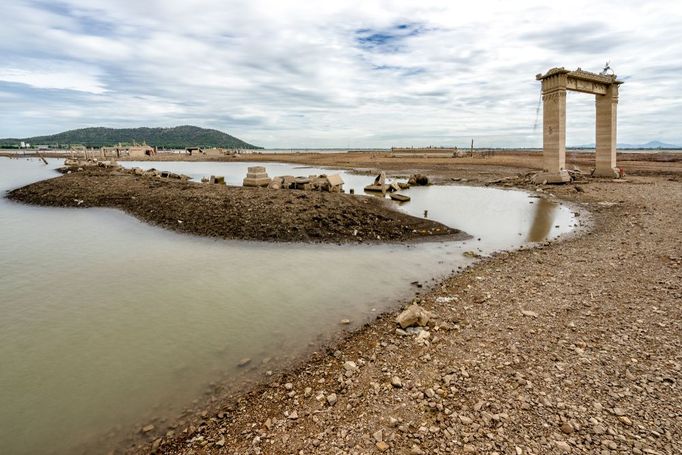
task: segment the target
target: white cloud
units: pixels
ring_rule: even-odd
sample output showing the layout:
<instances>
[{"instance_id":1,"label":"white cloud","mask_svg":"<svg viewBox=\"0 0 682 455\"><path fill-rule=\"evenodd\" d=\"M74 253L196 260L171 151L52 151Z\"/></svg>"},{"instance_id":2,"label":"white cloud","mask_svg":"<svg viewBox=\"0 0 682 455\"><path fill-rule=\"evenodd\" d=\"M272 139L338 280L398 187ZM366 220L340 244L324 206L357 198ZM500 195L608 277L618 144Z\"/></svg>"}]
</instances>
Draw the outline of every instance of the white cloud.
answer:
<instances>
[{"instance_id":1,"label":"white cloud","mask_svg":"<svg viewBox=\"0 0 682 455\"><path fill-rule=\"evenodd\" d=\"M0 112L0 136L20 136L79 126L98 125L123 126L193 124L217 128L264 146L388 146L400 144L465 144L474 136L480 145L535 146L541 144L540 129L533 130L540 87L533 76L556 65L598 70L607 59L627 82L622 88L619 130L620 142L643 142L653 139L682 143L679 74L682 64L681 9L675 1L640 2L589 2L580 0L557 6L538 1L522 2L481 1L462 4L432 0L408 1L317 2L263 0L241 1L206 0L194 1L70 0L40 3L12 0L0 22L0 56L10 62L29 59L58 67L43 71L40 66L5 65L0 71L0 80L32 86L33 92L0 85L0 93L12 91L11 109ZM569 105L568 143L593 143L593 102L589 97L571 98ZM72 113L49 123L26 114L27 122L17 120L38 102L46 113ZM41 89L77 90L84 96L45 94Z\"/></svg>"},{"instance_id":2,"label":"white cloud","mask_svg":"<svg viewBox=\"0 0 682 455\"><path fill-rule=\"evenodd\" d=\"M29 68L5 67L0 67L0 81L22 84L41 89L52 89L71 90L99 94L106 93L105 87L94 72L88 73L89 69L85 68L78 69L74 68L66 68L62 66L51 66L42 62L36 62Z\"/></svg>"}]
</instances>

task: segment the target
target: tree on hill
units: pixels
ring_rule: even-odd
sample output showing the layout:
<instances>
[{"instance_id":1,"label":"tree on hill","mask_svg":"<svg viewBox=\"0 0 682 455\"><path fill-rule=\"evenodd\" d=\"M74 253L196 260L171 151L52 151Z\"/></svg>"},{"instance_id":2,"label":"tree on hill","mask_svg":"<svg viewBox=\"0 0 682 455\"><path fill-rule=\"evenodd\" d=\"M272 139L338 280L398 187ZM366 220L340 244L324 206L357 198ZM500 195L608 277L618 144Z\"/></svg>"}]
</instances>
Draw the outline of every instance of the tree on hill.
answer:
<instances>
[{"instance_id":1,"label":"tree on hill","mask_svg":"<svg viewBox=\"0 0 682 455\"><path fill-rule=\"evenodd\" d=\"M78 129L51 135L17 139L0 139L0 146L10 146L15 145L22 141L35 145L40 144L47 144L53 146L81 145L91 147L111 146L121 143L144 143L161 148L209 147L232 148L242 148L255 149L260 148L230 135L214 129L208 129L186 125L170 128L130 128L120 129L97 127Z\"/></svg>"}]
</instances>

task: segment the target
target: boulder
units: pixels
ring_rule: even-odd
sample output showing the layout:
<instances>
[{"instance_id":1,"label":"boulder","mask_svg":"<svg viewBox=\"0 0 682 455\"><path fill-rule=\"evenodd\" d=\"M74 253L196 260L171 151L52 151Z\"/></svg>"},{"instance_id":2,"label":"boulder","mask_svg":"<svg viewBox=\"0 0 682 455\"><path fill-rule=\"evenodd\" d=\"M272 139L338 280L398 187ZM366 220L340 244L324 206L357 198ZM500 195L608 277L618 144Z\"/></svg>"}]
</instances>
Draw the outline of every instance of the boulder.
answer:
<instances>
[{"instance_id":1,"label":"boulder","mask_svg":"<svg viewBox=\"0 0 682 455\"><path fill-rule=\"evenodd\" d=\"M397 316L396 321L403 329L413 326L425 326L429 321L432 314L417 304L413 304Z\"/></svg>"}]
</instances>

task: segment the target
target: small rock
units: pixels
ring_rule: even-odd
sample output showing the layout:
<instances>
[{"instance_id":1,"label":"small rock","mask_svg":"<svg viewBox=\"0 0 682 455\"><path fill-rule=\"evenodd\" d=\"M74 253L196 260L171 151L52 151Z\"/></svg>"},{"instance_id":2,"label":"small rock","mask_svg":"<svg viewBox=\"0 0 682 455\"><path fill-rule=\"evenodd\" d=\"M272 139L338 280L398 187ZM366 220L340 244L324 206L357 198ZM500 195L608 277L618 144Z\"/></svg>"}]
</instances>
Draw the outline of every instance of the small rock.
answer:
<instances>
[{"instance_id":1,"label":"small rock","mask_svg":"<svg viewBox=\"0 0 682 455\"><path fill-rule=\"evenodd\" d=\"M627 412L623 409L619 407L615 407L613 410L613 413L617 416L624 416L626 413Z\"/></svg>"},{"instance_id":2,"label":"small rock","mask_svg":"<svg viewBox=\"0 0 682 455\"><path fill-rule=\"evenodd\" d=\"M219 447L223 447L225 445L225 441L226 442L224 437L220 437L222 438L216 442L215 441L215 446Z\"/></svg>"},{"instance_id":3,"label":"small rock","mask_svg":"<svg viewBox=\"0 0 682 455\"><path fill-rule=\"evenodd\" d=\"M379 430L374 433L373 432L373 437L375 440L375 441L379 442L383 441L383 431L381 430Z\"/></svg>"},{"instance_id":4,"label":"small rock","mask_svg":"<svg viewBox=\"0 0 682 455\"><path fill-rule=\"evenodd\" d=\"M555 444L560 451L565 452L569 452L571 451L571 447L567 442L563 441L555 441Z\"/></svg>"},{"instance_id":5,"label":"small rock","mask_svg":"<svg viewBox=\"0 0 682 455\"><path fill-rule=\"evenodd\" d=\"M630 426L632 425L632 422L628 417L624 416L619 416L619 420L625 425Z\"/></svg>"},{"instance_id":6,"label":"small rock","mask_svg":"<svg viewBox=\"0 0 682 455\"><path fill-rule=\"evenodd\" d=\"M521 313L525 316L536 318L539 316L536 312L528 310L521 310Z\"/></svg>"},{"instance_id":7,"label":"small rock","mask_svg":"<svg viewBox=\"0 0 682 455\"><path fill-rule=\"evenodd\" d=\"M244 358L239 361L238 366L241 367L245 366L251 362L251 359L249 358Z\"/></svg>"},{"instance_id":8,"label":"small rock","mask_svg":"<svg viewBox=\"0 0 682 455\"><path fill-rule=\"evenodd\" d=\"M337 402L337 395L334 393L330 393L332 394L327 395L326 400L329 405L332 406Z\"/></svg>"},{"instance_id":9,"label":"small rock","mask_svg":"<svg viewBox=\"0 0 682 455\"><path fill-rule=\"evenodd\" d=\"M357 364L354 362L350 361L346 361L343 366L346 371L354 372L358 370Z\"/></svg>"},{"instance_id":10,"label":"small rock","mask_svg":"<svg viewBox=\"0 0 682 455\"><path fill-rule=\"evenodd\" d=\"M376 445L377 449L383 452L389 449L389 445L385 442L383 441L379 441L381 442L377 442Z\"/></svg>"},{"instance_id":11,"label":"small rock","mask_svg":"<svg viewBox=\"0 0 682 455\"><path fill-rule=\"evenodd\" d=\"M299 415L298 417L297 411L292 411L287 417L292 420L294 420L298 419Z\"/></svg>"},{"instance_id":12,"label":"small rock","mask_svg":"<svg viewBox=\"0 0 682 455\"><path fill-rule=\"evenodd\" d=\"M402 388L403 386L402 382L400 378L396 376L393 376L391 379L391 385L396 388Z\"/></svg>"},{"instance_id":13,"label":"small rock","mask_svg":"<svg viewBox=\"0 0 682 455\"><path fill-rule=\"evenodd\" d=\"M150 424L143 427L142 430L143 433L147 433L155 429L155 426L152 424Z\"/></svg>"},{"instance_id":14,"label":"small rock","mask_svg":"<svg viewBox=\"0 0 682 455\"><path fill-rule=\"evenodd\" d=\"M416 304L411 304L407 309L400 313L396 319L396 323L397 323L404 329L411 326L415 325L424 326L428 323L431 317L431 314L420 306Z\"/></svg>"},{"instance_id":15,"label":"small rock","mask_svg":"<svg viewBox=\"0 0 682 455\"><path fill-rule=\"evenodd\" d=\"M573 433L574 429L572 425L568 422L564 422L561 426L561 431L566 434L570 434Z\"/></svg>"}]
</instances>

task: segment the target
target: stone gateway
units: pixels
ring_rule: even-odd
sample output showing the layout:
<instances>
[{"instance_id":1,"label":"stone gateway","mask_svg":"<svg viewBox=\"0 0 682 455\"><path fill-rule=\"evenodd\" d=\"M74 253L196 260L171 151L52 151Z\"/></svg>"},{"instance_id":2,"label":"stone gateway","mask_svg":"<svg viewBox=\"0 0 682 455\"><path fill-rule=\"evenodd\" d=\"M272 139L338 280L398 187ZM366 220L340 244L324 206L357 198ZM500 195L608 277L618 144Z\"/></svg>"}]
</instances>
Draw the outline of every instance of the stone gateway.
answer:
<instances>
[{"instance_id":1,"label":"stone gateway","mask_svg":"<svg viewBox=\"0 0 682 455\"><path fill-rule=\"evenodd\" d=\"M536 74L536 79L542 82L543 118L543 171L534 177L536 182L559 183L571 181L565 166L566 117L566 91L570 90L596 95L596 161L595 176L610 177L617 177L619 173L616 167L616 152L617 136L616 132L618 93L618 89L622 81L618 81L615 74L598 74L581 70L570 71L563 68L552 68L545 74Z\"/></svg>"}]
</instances>

